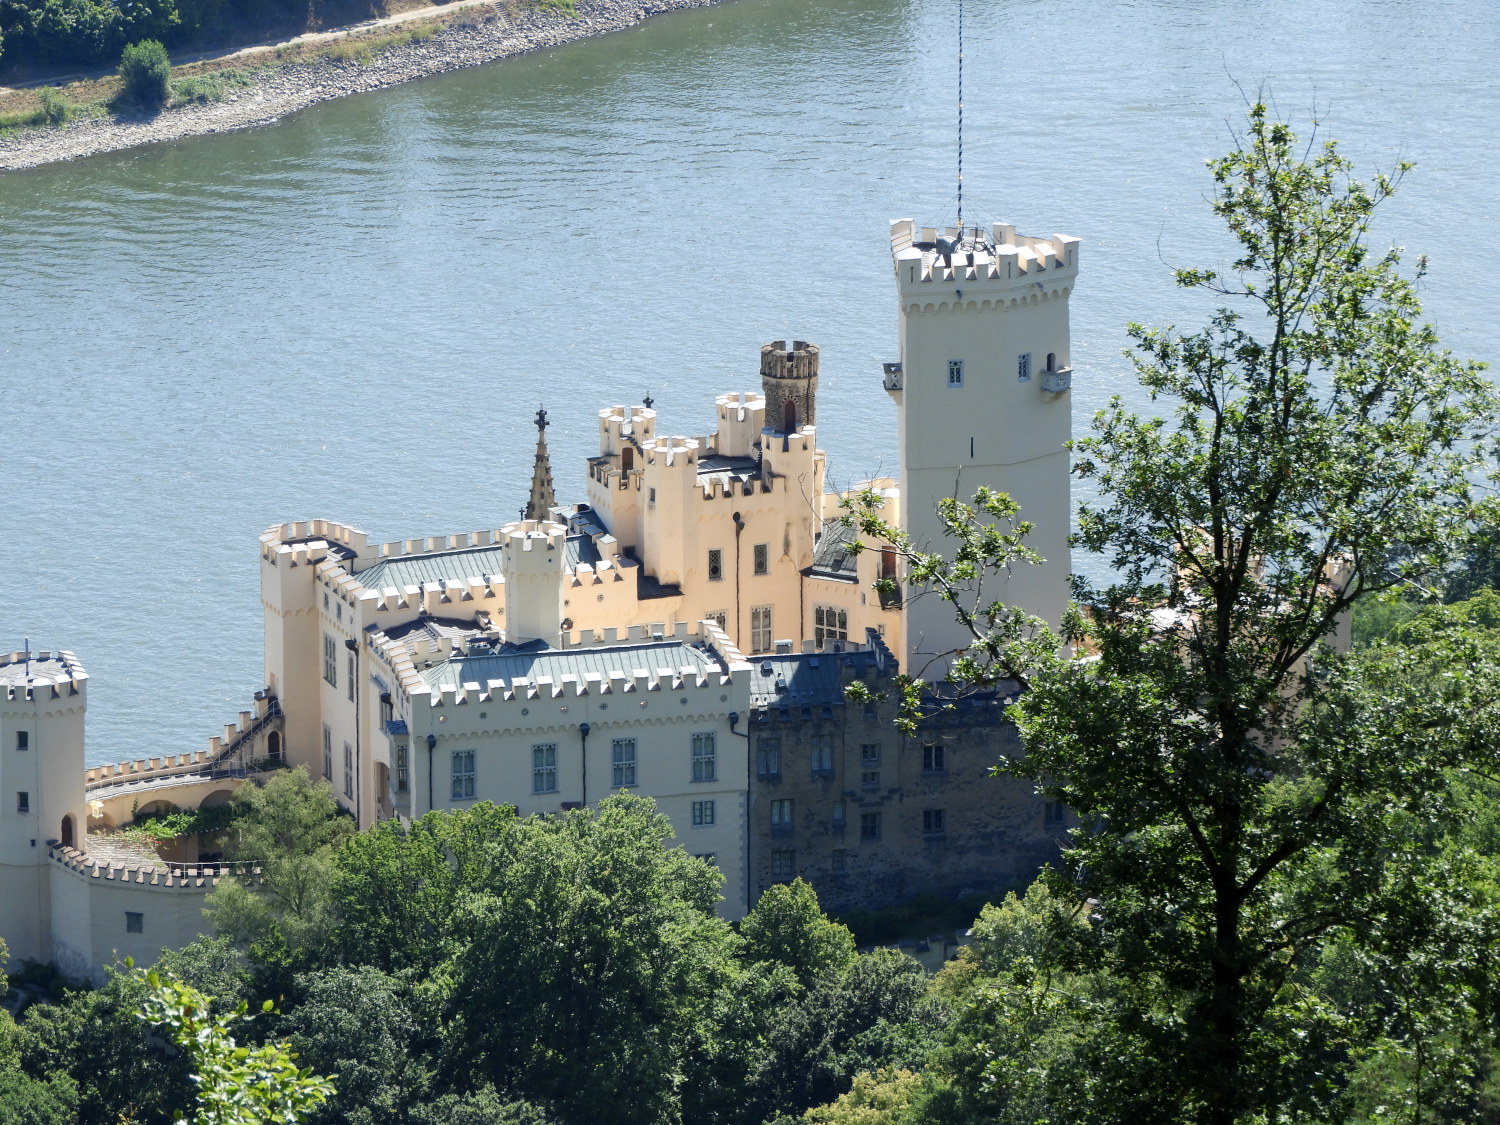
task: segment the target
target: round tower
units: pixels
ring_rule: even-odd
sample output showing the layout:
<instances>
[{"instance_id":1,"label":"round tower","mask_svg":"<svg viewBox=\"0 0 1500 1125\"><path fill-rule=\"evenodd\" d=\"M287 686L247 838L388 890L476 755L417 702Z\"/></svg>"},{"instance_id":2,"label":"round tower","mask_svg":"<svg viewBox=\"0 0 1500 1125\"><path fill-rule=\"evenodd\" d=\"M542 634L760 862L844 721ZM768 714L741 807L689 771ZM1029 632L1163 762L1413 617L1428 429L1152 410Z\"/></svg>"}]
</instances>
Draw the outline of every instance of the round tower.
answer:
<instances>
[{"instance_id":1,"label":"round tower","mask_svg":"<svg viewBox=\"0 0 1500 1125\"><path fill-rule=\"evenodd\" d=\"M794 341L790 349L784 340L763 345L761 352L762 393L764 398L766 427L776 433L796 433L802 426L814 426L820 348L804 341Z\"/></svg>"},{"instance_id":2,"label":"round tower","mask_svg":"<svg viewBox=\"0 0 1500 1125\"><path fill-rule=\"evenodd\" d=\"M0 914L0 933L13 959L51 960L53 955L47 873L49 840L85 850L87 828L84 783L84 733L87 675L71 653L41 651L0 655L0 901L8 905Z\"/></svg>"},{"instance_id":3,"label":"round tower","mask_svg":"<svg viewBox=\"0 0 1500 1125\"><path fill-rule=\"evenodd\" d=\"M541 639L552 645L558 643L564 616L564 587L567 553L566 546L567 528L551 521L526 520L501 528L502 568L505 584L506 639L515 644Z\"/></svg>"}]
</instances>

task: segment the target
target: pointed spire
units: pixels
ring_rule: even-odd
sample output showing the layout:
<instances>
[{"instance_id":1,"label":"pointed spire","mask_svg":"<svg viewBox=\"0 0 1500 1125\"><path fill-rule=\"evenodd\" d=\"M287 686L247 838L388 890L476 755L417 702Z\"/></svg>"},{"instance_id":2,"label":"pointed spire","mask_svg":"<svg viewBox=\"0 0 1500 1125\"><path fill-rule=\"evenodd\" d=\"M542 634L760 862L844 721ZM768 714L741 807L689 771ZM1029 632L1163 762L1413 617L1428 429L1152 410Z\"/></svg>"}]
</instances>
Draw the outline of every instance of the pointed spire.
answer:
<instances>
[{"instance_id":1,"label":"pointed spire","mask_svg":"<svg viewBox=\"0 0 1500 1125\"><path fill-rule=\"evenodd\" d=\"M522 514L525 520L545 520L551 518L550 513L556 502L552 475L545 437L545 429L548 424L545 408L538 410L535 421L538 431L538 437L530 498Z\"/></svg>"}]
</instances>

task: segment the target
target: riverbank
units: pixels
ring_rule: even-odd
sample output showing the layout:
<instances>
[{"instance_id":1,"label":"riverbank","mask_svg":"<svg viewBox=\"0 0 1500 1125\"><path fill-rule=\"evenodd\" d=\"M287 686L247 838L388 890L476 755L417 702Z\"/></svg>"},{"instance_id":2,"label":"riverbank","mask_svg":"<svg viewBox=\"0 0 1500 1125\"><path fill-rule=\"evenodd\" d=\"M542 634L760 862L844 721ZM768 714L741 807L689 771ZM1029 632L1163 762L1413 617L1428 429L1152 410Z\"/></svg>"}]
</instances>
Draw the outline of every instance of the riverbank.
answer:
<instances>
[{"instance_id":1,"label":"riverbank","mask_svg":"<svg viewBox=\"0 0 1500 1125\"><path fill-rule=\"evenodd\" d=\"M0 170L21 169L119 150L262 125L322 101L382 88L627 28L651 16L675 10L712 6L721 0L578 0L574 14L533 7L518 11L506 3L484 3L467 8L464 18L417 41L385 47L363 58L318 57L313 60L255 67L253 56L237 59L237 65L248 68L253 84L216 101L175 106L155 113L127 111L96 118L82 118L60 126L29 129L0 138Z\"/></svg>"}]
</instances>

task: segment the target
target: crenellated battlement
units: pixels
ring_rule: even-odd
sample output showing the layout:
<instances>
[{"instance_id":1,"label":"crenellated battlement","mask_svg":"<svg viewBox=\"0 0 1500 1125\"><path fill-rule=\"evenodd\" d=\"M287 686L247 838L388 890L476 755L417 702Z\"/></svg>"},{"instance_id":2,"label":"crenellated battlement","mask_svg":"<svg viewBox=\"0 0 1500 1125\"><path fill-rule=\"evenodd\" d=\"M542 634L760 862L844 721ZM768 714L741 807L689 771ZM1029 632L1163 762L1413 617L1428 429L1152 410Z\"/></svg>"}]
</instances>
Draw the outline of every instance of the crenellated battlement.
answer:
<instances>
[{"instance_id":1,"label":"crenellated battlement","mask_svg":"<svg viewBox=\"0 0 1500 1125\"><path fill-rule=\"evenodd\" d=\"M641 444L647 463L680 470L691 470L697 463L703 444L702 439L682 437L658 437Z\"/></svg>"},{"instance_id":2,"label":"crenellated battlement","mask_svg":"<svg viewBox=\"0 0 1500 1125\"><path fill-rule=\"evenodd\" d=\"M279 701L272 693L256 692L253 709L239 712L237 721L224 724L222 734L209 736L207 750L148 758L87 768L84 773L85 793L113 787L206 774L244 776L243 765L232 767L226 765L226 759L235 760L255 736L272 727L282 716Z\"/></svg>"},{"instance_id":3,"label":"crenellated battlement","mask_svg":"<svg viewBox=\"0 0 1500 1125\"><path fill-rule=\"evenodd\" d=\"M1052 282L1066 279L1069 283L1077 276L1080 240L1070 236L1033 237L1018 234L1013 225L996 223L990 228L917 228L913 220L903 219L891 223L891 245L898 283L903 289L929 282L997 283L1001 288L1040 284L1046 289Z\"/></svg>"},{"instance_id":4,"label":"crenellated battlement","mask_svg":"<svg viewBox=\"0 0 1500 1125\"><path fill-rule=\"evenodd\" d=\"M16 652L0 655L0 698L8 700L24 700L35 701L83 694L88 676L74 654L68 651L41 650Z\"/></svg>"},{"instance_id":5,"label":"crenellated battlement","mask_svg":"<svg viewBox=\"0 0 1500 1125\"><path fill-rule=\"evenodd\" d=\"M309 552L327 551L331 547L336 546L358 555L368 550L369 540L367 533L350 526L327 520L317 519L274 525L260 536L263 558L274 563L285 555L305 555Z\"/></svg>"},{"instance_id":6,"label":"crenellated battlement","mask_svg":"<svg viewBox=\"0 0 1500 1125\"><path fill-rule=\"evenodd\" d=\"M599 410L600 454L604 456L617 456L626 444L640 446L655 438L656 410L642 405L627 406L617 405Z\"/></svg>"},{"instance_id":7,"label":"crenellated battlement","mask_svg":"<svg viewBox=\"0 0 1500 1125\"><path fill-rule=\"evenodd\" d=\"M257 884L262 881L259 869L249 863L185 863L161 861L155 864L131 864L118 861L103 862L74 847L51 840L47 844L49 860L85 879L107 882L139 884L167 890L200 891L214 887L223 878L232 877Z\"/></svg>"}]
</instances>

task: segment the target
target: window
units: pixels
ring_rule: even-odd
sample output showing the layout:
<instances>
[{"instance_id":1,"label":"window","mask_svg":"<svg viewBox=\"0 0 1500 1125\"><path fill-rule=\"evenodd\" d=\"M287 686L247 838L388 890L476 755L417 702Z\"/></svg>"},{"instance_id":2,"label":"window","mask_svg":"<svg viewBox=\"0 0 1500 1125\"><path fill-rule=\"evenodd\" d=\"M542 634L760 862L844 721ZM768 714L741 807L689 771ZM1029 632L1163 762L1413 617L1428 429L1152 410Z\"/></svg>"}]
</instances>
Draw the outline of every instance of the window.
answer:
<instances>
[{"instance_id":1,"label":"window","mask_svg":"<svg viewBox=\"0 0 1500 1125\"><path fill-rule=\"evenodd\" d=\"M820 644L826 641L847 641L848 633L847 610L839 607L827 606L816 606L815 611L814 641Z\"/></svg>"},{"instance_id":2,"label":"window","mask_svg":"<svg viewBox=\"0 0 1500 1125\"><path fill-rule=\"evenodd\" d=\"M836 849L832 852L831 861L831 869L834 874L841 874L847 871L847 851L843 849Z\"/></svg>"},{"instance_id":3,"label":"window","mask_svg":"<svg viewBox=\"0 0 1500 1125\"><path fill-rule=\"evenodd\" d=\"M356 654L352 650L347 653L347 699L352 702L355 700L356 678Z\"/></svg>"},{"instance_id":4,"label":"window","mask_svg":"<svg viewBox=\"0 0 1500 1125\"><path fill-rule=\"evenodd\" d=\"M716 781L716 750L715 735L711 732L700 732L692 735L692 781Z\"/></svg>"},{"instance_id":5,"label":"window","mask_svg":"<svg viewBox=\"0 0 1500 1125\"><path fill-rule=\"evenodd\" d=\"M877 812L867 812L861 814L861 840L868 841L875 841L881 839L881 814Z\"/></svg>"},{"instance_id":6,"label":"window","mask_svg":"<svg viewBox=\"0 0 1500 1125\"><path fill-rule=\"evenodd\" d=\"M1031 353L1024 353L1018 356L1017 369L1018 381L1022 382L1026 382L1030 381L1032 373L1032 358Z\"/></svg>"},{"instance_id":7,"label":"window","mask_svg":"<svg viewBox=\"0 0 1500 1125\"><path fill-rule=\"evenodd\" d=\"M29 732L25 731L18 731L16 734L16 749L19 751L27 751L29 748Z\"/></svg>"},{"instance_id":8,"label":"window","mask_svg":"<svg viewBox=\"0 0 1500 1125\"><path fill-rule=\"evenodd\" d=\"M727 611L721 610L707 613L706 618L713 621L721 630L727 630Z\"/></svg>"},{"instance_id":9,"label":"window","mask_svg":"<svg viewBox=\"0 0 1500 1125\"><path fill-rule=\"evenodd\" d=\"M779 736L760 736L757 741L757 776L762 779L777 779L780 775L781 740Z\"/></svg>"},{"instance_id":10,"label":"window","mask_svg":"<svg viewBox=\"0 0 1500 1125\"><path fill-rule=\"evenodd\" d=\"M707 576L710 581L718 581L723 579L722 551L718 549L710 549L708 553Z\"/></svg>"},{"instance_id":11,"label":"window","mask_svg":"<svg viewBox=\"0 0 1500 1125\"><path fill-rule=\"evenodd\" d=\"M619 738L612 741L611 755L612 759L612 786L617 789L636 786L637 746L635 738Z\"/></svg>"},{"instance_id":12,"label":"window","mask_svg":"<svg viewBox=\"0 0 1500 1125\"><path fill-rule=\"evenodd\" d=\"M870 771L862 771L861 778L861 782L862 788L872 790L880 788L880 771L876 770Z\"/></svg>"},{"instance_id":13,"label":"window","mask_svg":"<svg viewBox=\"0 0 1500 1125\"><path fill-rule=\"evenodd\" d=\"M353 749L350 743L346 742L343 745L343 779L345 796L352 799L354 795L354 756Z\"/></svg>"},{"instance_id":14,"label":"window","mask_svg":"<svg viewBox=\"0 0 1500 1125\"><path fill-rule=\"evenodd\" d=\"M461 800L472 799L475 795L475 779L476 775L474 750L458 750L451 753L451 795L453 800Z\"/></svg>"},{"instance_id":15,"label":"window","mask_svg":"<svg viewBox=\"0 0 1500 1125\"><path fill-rule=\"evenodd\" d=\"M945 768L945 749L943 744L934 744L923 747L923 772L943 772Z\"/></svg>"},{"instance_id":16,"label":"window","mask_svg":"<svg viewBox=\"0 0 1500 1125\"><path fill-rule=\"evenodd\" d=\"M693 857L717 868L717 858L716 853L712 852L706 853L696 853Z\"/></svg>"},{"instance_id":17,"label":"window","mask_svg":"<svg viewBox=\"0 0 1500 1125\"><path fill-rule=\"evenodd\" d=\"M324 662L323 677L331 686L336 686L337 678L337 642L332 635L324 634Z\"/></svg>"},{"instance_id":18,"label":"window","mask_svg":"<svg viewBox=\"0 0 1500 1125\"><path fill-rule=\"evenodd\" d=\"M322 595L323 608L326 615L330 607L330 594L325 590Z\"/></svg>"},{"instance_id":19,"label":"window","mask_svg":"<svg viewBox=\"0 0 1500 1125\"><path fill-rule=\"evenodd\" d=\"M331 784L332 780L332 733L330 727L324 723L322 731L323 769L323 775Z\"/></svg>"},{"instance_id":20,"label":"window","mask_svg":"<svg viewBox=\"0 0 1500 1125\"><path fill-rule=\"evenodd\" d=\"M342 614L343 604L342 601L335 606L336 621L342 622Z\"/></svg>"},{"instance_id":21,"label":"window","mask_svg":"<svg viewBox=\"0 0 1500 1125\"><path fill-rule=\"evenodd\" d=\"M17 813L29 813L29 791L18 791L17 796Z\"/></svg>"},{"instance_id":22,"label":"window","mask_svg":"<svg viewBox=\"0 0 1500 1125\"><path fill-rule=\"evenodd\" d=\"M861 765L866 768L879 765L881 753L880 744L861 744Z\"/></svg>"},{"instance_id":23,"label":"window","mask_svg":"<svg viewBox=\"0 0 1500 1125\"><path fill-rule=\"evenodd\" d=\"M711 826L715 824L715 801L711 800L692 801L691 813L693 826L697 827L706 826Z\"/></svg>"},{"instance_id":24,"label":"window","mask_svg":"<svg viewBox=\"0 0 1500 1125\"><path fill-rule=\"evenodd\" d=\"M538 744L533 746L533 794L557 792L557 744Z\"/></svg>"},{"instance_id":25,"label":"window","mask_svg":"<svg viewBox=\"0 0 1500 1125\"><path fill-rule=\"evenodd\" d=\"M1066 826L1066 808L1061 801L1048 801L1045 807L1044 816L1044 824L1047 829L1054 830L1060 830Z\"/></svg>"},{"instance_id":26,"label":"window","mask_svg":"<svg viewBox=\"0 0 1500 1125\"><path fill-rule=\"evenodd\" d=\"M772 606L757 606L751 608L751 653L769 652L772 646Z\"/></svg>"},{"instance_id":27,"label":"window","mask_svg":"<svg viewBox=\"0 0 1500 1125\"><path fill-rule=\"evenodd\" d=\"M833 776L833 742L832 735L828 733L818 733L811 736L811 765L812 773L816 776Z\"/></svg>"},{"instance_id":28,"label":"window","mask_svg":"<svg viewBox=\"0 0 1500 1125\"><path fill-rule=\"evenodd\" d=\"M656 501L656 489L652 487L648 489L648 497L649 503L654 504Z\"/></svg>"},{"instance_id":29,"label":"window","mask_svg":"<svg viewBox=\"0 0 1500 1125\"><path fill-rule=\"evenodd\" d=\"M795 873L795 850L782 849L771 851L771 875L774 880L789 880L793 878Z\"/></svg>"},{"instance_id":30,"label":"window","mask_svg":"<svg viewBox=\"0 0 1500 1125\"><path fill-rule=\"evenodd\" d=\"M793 800L789 798L771 800L770 807L770 822L773 828L789 828L793 825L794 804Z\"/></svg>"},{"instance_id":31,"label":"window","mask_svg":"<svg viewBox=\"0 0 1500 1125\"><path fill-rule=\"evenodd\" d=\"M1056 365L1056 353L1048 353L1046 360L1046 370L1049 372L1053 372L1057 370Z\"/></svg>"},{"instance_id":32,"label":"window","mask_svg":"<svg viewBox=\"0 0 1500 1125\"><path fill-rule=\"evenodd\" d=\"M769 551L768 544L761 543L753 545L753 571L755 575L764 575L769 573Z\"/></svg>"},{"instance_id":33,"label":"window","mask_svg":"<svg viewBox=\"0 0 1500 1125\"><path fill-rule=\"evenodd\" d=\"M964 379L964 360L950 360L947 365L948 377L948 386L953 387L959 387L963 385Z\"/></svg>"},{"instance_id":34,"label":"window","mask_svg":"<svg viewBox=\"0 0 1500 1125\"><path fill-rule=\"evenodd\" d=\"M143 933L143 927L144 917L142 912L125 911L125 922L126 932L138 934Z\"/></svg>"},{"instance_id":35,"label":"window","mask_svg":"<svg viewBox=\"0 0 1500 1125\"><path fill-rule=\"evenodd\" d=\"M409 790L409 749L407 745L403 744L397 746L395 751L396 763L396 791L403 793Z\"/></svg>"},{"instance_id":36,"label":"window","mask_svg":"<svg viewBox=\"0 0 1500 1125\"><path fill-rule=\"evenodd\" d=\"M832 811L832 824L835 830L841 831L844 829L846 820L846 801L840 800L834 803Z\"/></svg>"},{"instance_id":37,"label":"window","mask_svg":"<svg viewBox=\"0 0 1500 1125\"><path fill-rule=\"evenodd\" d=\"M923 811L923 831L924 837L932 838L943 836L946 831L946 820L945 809L928 809Z\"/></svg>"}]
</instances>

